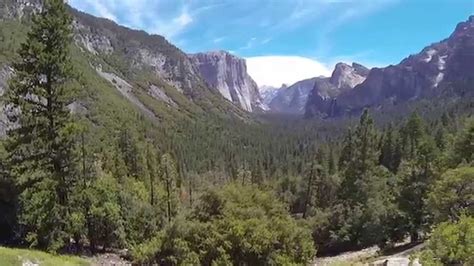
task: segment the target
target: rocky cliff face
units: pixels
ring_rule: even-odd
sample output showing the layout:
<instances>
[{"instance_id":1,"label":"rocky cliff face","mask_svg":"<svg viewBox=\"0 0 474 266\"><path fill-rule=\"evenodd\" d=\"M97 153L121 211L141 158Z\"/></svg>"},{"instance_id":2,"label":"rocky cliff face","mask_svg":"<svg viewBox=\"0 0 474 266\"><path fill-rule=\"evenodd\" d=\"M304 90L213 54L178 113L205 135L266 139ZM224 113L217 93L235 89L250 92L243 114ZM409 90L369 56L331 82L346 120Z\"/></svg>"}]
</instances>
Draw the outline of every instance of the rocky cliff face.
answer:
<instances>
[{"instance_id":1,"label":"rocky cliff face","mask_svg":"<svg viewBox=\"0 0 474 266\"><path fill-rule=\"evenodd\" d=\"M277 113L298 114L304 114L305 107L309 94L313 88L315 83L318 78L312 78L310 79L302 80L288 87L283 87L278 90L275 97L272 99L268 105L271 112Z\"/></svg>"},{"instance_id":2,"label":"rocky cliff face","mask_svg":"<svg viewBox=\"0 0 474 266\"><path fill-rule=\"evenodd\" d=\"M15 18L16 19L23 19L23 18L41 10L42 7L41 0L2 0L0 3L0 20L11 19Z\"/></svg>"},{"instance_id":3,"label":"rocky cliff face","mask_svg":"<svg viewBox=\"0 0 474 266\"><path fill-rule=\"evenodd\" d=\"M125 94L113 81L122 80L129 85L124 98L141 111L145 110L143 105L147 105L145 115L150 116L150 110L155 108L148 106L157 103L167 107L159 109L168 112L180 112L184 110L188 113L214 112L225 115L229 114L242 116L243 112L231 104L227 103L217 90L211 87L207 86L199 71L188 56L161 36L148 34L143 31L133 30L119 25L109 20L92 16L74 9L70 7L70 11L73 16L74 38L76 46L82 52L77 57L87 60L88 64L97 74L109 82L112 88L116 88L120 93ZM0 4L0 26L3 21L11 21L20 24L29 19L30 15L42 9L41 0L2 0ZM115 76L111 81L103 77ZM153 102L148 99L144 99L145 95L157 102ZM153 117L158 118L159 114Z\"/></svg>"},{"instance_id":4,"label":"rocky cliff face","mask_svg":"<svg viewBox=\"0 0 474 266\"><path fill-rule=\"evenodd\" d=\"M147 72L155 75L169 85L174 87L191 99L198 97L206 87L198 72L189 59L186 54L168 42L164 37L157 35L150 35L142 31L132 30L118 25L110 20L94 17L82 12L71 9L75 19L74 25L76 33L75 38L76 42L93 54L105 57L111 64L115 63L114 67L121 68L121 72L126 74L131 79L135 79L141 73Z\"/></svg>"},{"instance_id":5,"label":"rocky cliff face","mask_svg":"<svg viewBox=\"0 0 474 266\"><path fill-rule=\"evenodd\" d=\"M217 51L213 52L201 53L189 55L189 57L209 86L218 90L223 97L245 110L251 112L256 110L263 109L262 100L256 83L248 74L245 60L237 57L225 51Z\"/></svg>"},{"instance_id":6,"label":"rocky cliff face","mask_svg":"<svg viewBox=\"0 0 474 266\"><path fill-rule=\"evenodd\" d=\"M330 76L329 82L337 88L341 92L347 91L353 88L365 80L369 73L369 69L357 63L353 63L351 66L344 63L338 63L335 67L331 77Z\"/></svg>"},{"instance_id":7,"label":"rocky cliff face","mask_svg":"<svg viewBox=\"0 0 474 266\"><path fill-rule=\"evenodd\" d=\"M277 96L280 89L286 89L287 87L287 85L286 84L282 84L282 85L280 88L271 86L263 86L259 87L260 94L262 98L263 104L268 107L271 101Z\"/></svg>"},{"instance_id":8,"label":"rocky cliff face","mask_svg":"<svg viewBox=\"0 0 474 266\"><path fill-rule=\"evenodd\" d=\"M296 83L285 89L280 89L269 104L270 111L278 113L305 114L309 108L311 112L318 113L325 111L331 104L332 98L342 93L350 90L365 80L370 70L356 62L351 65L343 63L337 63L331 77L320 77L303 80ZM312 107L317 105L317 109Z\"/></svg>"},{"instance_id":9,"label":"rocky cliff face","mask_svg":"<svg viewBox=\"0 0 474 266\"><path fill-rule=\"evenodd\" d=\"M309 100L320 108L326 108L331 104L331 99L341 93L349 90L364 81L370 70L359 64L353 63L352 66L342 63L338 63L330 77L320 77L303 80L296 83L287 88L278 90L277 94L269 104L270 111L278 113L303 114L307 111L306 107ZM319 112L319 110L315 108L314 112Z\"/></svg>"},{"instance_id":10,"label":"rocky cliff face","mask_svg":"<svg viewBox=\"0 0 474 266\"><path fill-rule=\"evenodd\" d=\"M319 112L327 115L334 116L360 112L364 107L376 107L388 104L394 104L426 98L435 97L442 94L445 98L468 93L465 88L474 81L474 15L466 21L459 24L451 36L443 41L433 44L425 48L418 54L409 56L397 65L393 65L383 68L372 69L366 80L351 90L345 91L333 98L330 104L324 104L318 99L311 98L306 109L308 115L314 115Z\"/></svg>"}]
</instances>

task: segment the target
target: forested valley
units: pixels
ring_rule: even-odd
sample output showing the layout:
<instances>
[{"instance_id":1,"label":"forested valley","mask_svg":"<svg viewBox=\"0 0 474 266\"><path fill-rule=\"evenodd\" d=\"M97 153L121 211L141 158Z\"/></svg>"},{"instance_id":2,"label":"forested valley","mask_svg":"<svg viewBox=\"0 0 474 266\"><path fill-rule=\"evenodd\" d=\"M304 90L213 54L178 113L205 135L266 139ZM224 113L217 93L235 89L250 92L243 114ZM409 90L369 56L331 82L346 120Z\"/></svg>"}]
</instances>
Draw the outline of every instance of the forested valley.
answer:
<instances>
[{"instance_id":1,"label":"forested valley","mask_svg":"<svg viewBox=\"0 0 474 266\"><path fill-rule=\"evenodd\" d=\"M88 92L86 86L90 80L72 45L71 15L62 0L48 0L46 11L36 15L14 59L14 72L2 101L6 104L5 113L11 125L1 142L0 163L0 245L39 249L55 254L93 254L107 251L124 252L125 259L140 265L308 265L317 257L378 245L383 250L389 250L399 243L407 240L413 243L427 242L427 246L418 256L422 265L474 265L474 138L473 97L469 94L454 101L432 100L401 104L390 110L366 108L361 115L326 119L264 114L253 114L248 118L210 114L155 123L139 112L124 113L128 120L94 110L89 113L71 112L71 103ZM472 91L474 82L464 84Z\"/></svg>"}]
</instances>

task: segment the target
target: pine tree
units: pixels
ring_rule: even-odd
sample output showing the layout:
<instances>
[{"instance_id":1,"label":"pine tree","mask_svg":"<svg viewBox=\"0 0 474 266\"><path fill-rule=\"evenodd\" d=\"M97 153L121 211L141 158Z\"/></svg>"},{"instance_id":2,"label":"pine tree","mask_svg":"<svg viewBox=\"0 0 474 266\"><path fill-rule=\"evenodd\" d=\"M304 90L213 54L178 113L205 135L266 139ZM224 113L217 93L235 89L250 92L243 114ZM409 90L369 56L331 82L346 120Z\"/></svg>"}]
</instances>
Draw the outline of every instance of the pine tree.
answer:
<instances>
[{"instance_id":1,"label":"pine tree","mask_svg":"<svg viewBox=\"0 0 474 266\"><path fill-rule=\"evenodd\" d=\"M166 206L168 222L171 222L172 218L175 214L177 210L177 189L176 184L178 174L176 168L175 163L170 154L166 153L161 158L161 167L162 179L164 183L165 190L166 196Z\"/></svg>"},{"instance_id":2,"label":"pine tree","mask_svg":"<svg viewBox=\"0 0 474 266\"><path fill-rule=\"evenodd\" d=\"M61 247L69 236L67 232L67 218L69 214L68 199L75 182L73 150L75 127L68 106L72 101L70 84L74 76L68 50L72 40L72 20L63 0L45 0L43 12L33 17L32 27L19 51L20 60L14 64L15 75L10 82L6 98L6 104L10 109L8 113L9 120L18 126L9 130L7 148L11 175L14 176L20 189L20 222L27 236L28 242L35 246L56 250Z\"/></svg>"},{"instance_id":3,"label":"pine tree","mask_svg":"<svg viewBox=\"0 0 474 266\"><path fill-rule=\"evenodd\" d=\"M457 134L453 149L451 156L451 159L454 166L462 162L471 163L474 159L474 119L470 117L465 123L465 127L462 131Z\"/></svg>"},{"instance_id":4,"label":"pine tree","mask_svg":"<svg viewBox=\"0 0 474 266\"><path fill-rule=\"evenodd\" d=\"M422 120L417 114L413 114L407 122L402 131L404 137L405 157L398 174L400 185L400 195L398 200L401 212L404 212L406 220L405 222L407 231L410 233L412 242L418 241L418 233L430 224L425 201L429 186L431 185L437 174L435 170L435 161L438 154L436 144L432 138L426 134L425 127Z\"/></svg>"},{"instance_id":5,"label":"pine tree","mask_svg":"<svg viewBox=\"0 0 474 266\"><path fill-rule=\"evenodd\" d=\"M378 160L377 142L377 133L375 129L374 123L367 110L365 110L360 119L360 121L352 136L345 138L352 140L347 142L343 150L344 151L350 152L351 156L346 159L343 175L345 179L343 180L342 187L342 196L351 203L363 203L367 198L367 191L365 191L370 178L370 173L376 167Z\"/></svg>"},{"instance_id":6,"label":"pine tree","mask_svg":"<svg viewBox=\"0 0 474 266\"><path fill-rule=\"evenodd\" d=\"M349 128L347 133L343 142L343 148L341 152L341 155L339 159L338 166L341 169L347 166L350 162L353 157L353 151L354 147L353 138L353 132L351 128Z\"/></svg>"},{"instance_id":7,"label":"pine tree","mask_svg":"<svg viewBox=\"0 0 474 266\"><path fill-rule=\"evenodd\" d=\"M387 129L382 140L380 156L379 163L384 166L395 174L400 164L401 157L401 153L397 136L396 137L392 124Z\"/></svg>"},{"instance_id":8,"label":"pine tree","mask_svg":"<svg viewBox=\"0 0 474 266\"><path fill-rule=\"evenodd\" d=\"M404 153L405 157L411 159L415 158L417 154L416 154L421 141L426 133L425 131L425 127L421 118L417 113L412 113L412 114L404 127L402 128L401 133L403 141Z\"/></svg>"},{"instance_id":9,"label":"pine tree","mask_svg":"<svg viewBox=\"0 0 474 266\"><path fill-rule=\"evenodd\" d=\"M137 140L131 130L126 128L121 131L119 136L118 145L122 154L124 163L127 168L128 174L130 176L137 177L141 175L143 171L140 159L140 153L139 149L137 145Z\"/></svg>"},{"instance_id":10,"label":"pine tree","mask_svg":"<svg viewBox=\"0 0 474 266\"><path fill-rule=\"evenodd\" d=\"M158 169L159 171L159 167L157 167L156 163L156 159L157 155L153 151L151 143L147 142L146 155L147 168L148 172L149 182L149 186L150 192L149 190L150 198L150 205L155 205L156 201L157 201L156 197L157 191L156 193L156 188L157 184L156 183L157 177L159 174Z\"/></svg>"}]
</instances>

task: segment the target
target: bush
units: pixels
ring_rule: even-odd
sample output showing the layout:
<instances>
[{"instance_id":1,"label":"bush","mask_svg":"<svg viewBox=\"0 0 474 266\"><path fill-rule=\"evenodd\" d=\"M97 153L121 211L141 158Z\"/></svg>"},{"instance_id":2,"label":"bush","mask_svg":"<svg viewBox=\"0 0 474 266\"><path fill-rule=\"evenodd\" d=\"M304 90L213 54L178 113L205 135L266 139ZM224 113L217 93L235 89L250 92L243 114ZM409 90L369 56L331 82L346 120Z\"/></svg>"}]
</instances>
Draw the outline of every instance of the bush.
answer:
<instances>
[{"instance_id":1,"label":"bush","mask_svg":"<svg viewBox=\"0 0 474 266\"><path fill-rule=\"evenodd\" d=\"M474 167L460 167L460 168L449 170L444 174L442 175L441 179L436 181L428 194L428 204L436 219L439 222L458 219L461 214L474 215L474 211L472 207L472 203L474 200Z\"/></svg>"},{"instance_id":2,"label":"bush","mask_svg":"<svg viewBox=\"0 0 474 266\"><path fill-rule=\"evenodd\" d=\"M420 254L420 262L424 265L474 265L474 217L462 216L458 222L446 222L442 223L437 226L428 242L427 249Z\"/></svg>"},{"instance_id":3,"label":"bush","mask_svg":"<svg viewBox=\"0 0 474 266\"><path fill-rule=\"evenodd\" d=\"M188 217L176 218L173 223L152 240L132 250L136 261L140 263L151 262L178 265L184 264L223 265L235 264L252 265L283 264L306 264L313 258L315 250L312 241L310 231L299 225L291 218L282 204L271 193L260 190L253 186L229 185L222 188L213 189L203 194L199 202Z\"/></svg>"}]
</instances>

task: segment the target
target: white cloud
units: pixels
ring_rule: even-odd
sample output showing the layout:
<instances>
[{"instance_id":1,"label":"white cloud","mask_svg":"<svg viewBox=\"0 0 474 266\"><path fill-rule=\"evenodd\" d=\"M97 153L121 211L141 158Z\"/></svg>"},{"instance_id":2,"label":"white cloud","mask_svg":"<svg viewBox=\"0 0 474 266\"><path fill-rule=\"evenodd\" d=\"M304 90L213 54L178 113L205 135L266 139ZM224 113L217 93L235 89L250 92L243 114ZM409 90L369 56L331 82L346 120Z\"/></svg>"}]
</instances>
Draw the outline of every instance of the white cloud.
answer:
<instances>
[{"instance_id":1,"label":"white cloud","mask_svg":"<svg viewBox=\"0 0 474 266\"><path fill-rule=\"evenodd\" d=\"M157 20L154 22L153 26L149 27L145 26L150 33L162 35L171 40L178 35L184 31L193 21L192 15L188 12L187 8L183 8L180 14L172 19L171 21L167 21Z\"/></svg>"},{"instance_id":2,"label":"white cloud","mask_svg":"<svg viewBox=\"0 0 474 266\"><path fill-rule=\"evenodd\" d=\"M167 3L165 1L149 0L70 0L71 5L79 9L93 14L100 17L104 17L131 28L144 30L150 33L163 35L169 39L172 39L180 34L194 22L196 14L204 10L193 10L189 11L188 4L184 3L176 5L172 8L161 6ZM205 8L209 9L213 6L206 6Z\"/></svg>"},{"instance_id":3,"label":"white cloud","mask_svg":"<svg viewBox=\"0 0 474 266\"><path fill-rule=\"evenodd\" d=\"M269 86L278 87L285 83L290 85L298 81L305 79L323 75L328 77L331 73L331 69L330 69L322 63L316 60L304 57L296 56L260 56L256 57L252 57L246 58L248 68L248 72L252 78L256 81L259 86Z\"/></svg>"},{"instance_id":4,"label":"white cloud","mask_svg":"<svg viewBox=\"0 0 474 266\"><path fill-rule=\"evenodd\" d=\"M172 21L176 23L180 26L183 27L191 23L193 20L190 15L187 11L188 10L183 10L183 12L177 17Z\"/></svg>"},{"instance_id":5,"label":"white cloud","mask_svg":"<svg viewBox=\"0 0 474 266\"><path fill-rule=\"evenodd\" d=\"M211 41L216 44L221 42L226 38L224 37L218 37L216 38L215 38Z\"/></svg>"},{"instance_id":6,"label":"white cloud","mask_svg":"<svg viewBox=\"0 0 474 266\"><path fill-rule=\"evenodd\" d=\"M256 37L251 37L253 38L249 38L251 39L247 41L246 45L239 48L239 50L244 50L253 48L257 39Z\"/></svg>"},{"instance_id":7,"label":"white cloud","mask_svg":"<svg viewBox=\"0 0 474 266\"><path fill-rule=\"evenodd\" d=\"M111 10L111 9L108 4L109 4L107 0L104 4L104 2L93 0L70 0L70 2L69 3L75 6L82 2L79 1L84 1L83 4L89 5L92 10L91 10L95 15L112 20L117 21L117 17L113 14L113 10Z\"/></svg>"}]
</instances>

